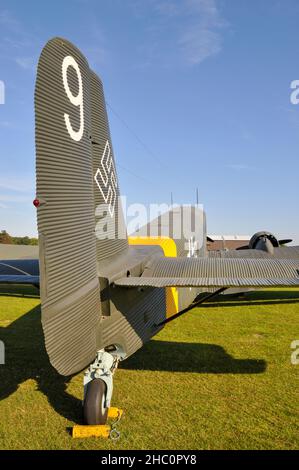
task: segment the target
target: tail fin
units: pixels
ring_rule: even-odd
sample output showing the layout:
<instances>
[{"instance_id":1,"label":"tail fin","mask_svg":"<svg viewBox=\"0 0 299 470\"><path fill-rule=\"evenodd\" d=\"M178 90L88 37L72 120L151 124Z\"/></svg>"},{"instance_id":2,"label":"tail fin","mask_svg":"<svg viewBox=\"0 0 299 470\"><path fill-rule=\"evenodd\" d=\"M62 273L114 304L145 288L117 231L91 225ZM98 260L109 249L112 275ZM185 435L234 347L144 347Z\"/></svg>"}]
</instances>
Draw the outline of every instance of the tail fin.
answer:
<instances>
[{"instance_id":1,"label":"tail fin","mask_svg":"<svg viewBox=\"0 0 299 470\"><path fill-rule=\"evenodd\" d=\"M91 71L85 58L77 48L64 39L54 38L43 49L39 62L35 89L36 143L37 213L40 251L40 268L42 319L47 351L53 366L63 375L69 375L82 369L93 360L101 342L101 329L99 325L101 318L100 287L98 277L99 264L111 256L127 249L127 240L123 225L123 217L118 204L119 189L114 160L102 85L100 79ZM108 238L102 232L96 240L95 233L95 208L103 230ZM113 234L111 228L119 225L123 233L121 238L117 227Z\"/></svg>"},{"instance_id":2,"label":"tail fin","mask_svg":"<svg viewBox=\"0 0 299 470\"><path fill-rule=\"evenodd\" d=\"M114 256L127 249L128 245L127 234L120 201L119 192L119 187L110 133L103 89L102 82L94 72L90 72L90 79L91 99L92 153L94 188L94 198L96 221L96 243L97 259L100 265L101 260Z\"/></svg>"}]
</instances>

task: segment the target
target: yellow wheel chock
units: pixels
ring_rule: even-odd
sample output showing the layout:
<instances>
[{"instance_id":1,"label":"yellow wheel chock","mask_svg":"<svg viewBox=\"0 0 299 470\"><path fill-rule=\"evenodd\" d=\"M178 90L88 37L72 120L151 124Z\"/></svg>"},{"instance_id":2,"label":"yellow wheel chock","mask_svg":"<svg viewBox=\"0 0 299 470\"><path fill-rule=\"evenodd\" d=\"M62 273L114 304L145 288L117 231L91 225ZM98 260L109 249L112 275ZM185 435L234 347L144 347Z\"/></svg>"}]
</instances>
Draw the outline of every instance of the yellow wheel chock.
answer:
<instances>
[{"instance_id":1,"label":"yellow wheel chock","mask_svg":"<svg viewBox=\"0 0 299 470\"><path fill-rule=\"evenodd\" d=\"M113 440L117 440L120 436L120 432L116 430L116 425L120 420L123 414L123 410L115 407L110 407L108 410L108 418L114 419L111 425L105 424L107 425L77 425L73 426L72 431L72 437L75 438L100 437L109 438L109 437Z\"/></svg>"}]
</instances>

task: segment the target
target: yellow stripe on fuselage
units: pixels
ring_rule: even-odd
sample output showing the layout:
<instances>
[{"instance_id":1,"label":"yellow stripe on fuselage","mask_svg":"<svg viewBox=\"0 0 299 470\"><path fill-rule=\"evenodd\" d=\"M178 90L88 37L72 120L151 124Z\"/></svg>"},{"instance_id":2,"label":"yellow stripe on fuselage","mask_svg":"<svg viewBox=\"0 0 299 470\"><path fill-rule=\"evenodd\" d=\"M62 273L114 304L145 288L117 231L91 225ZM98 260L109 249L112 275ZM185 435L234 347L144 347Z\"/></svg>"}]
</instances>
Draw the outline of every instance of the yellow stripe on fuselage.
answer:
<instances>
[{"instance_id":1,"label":"yellow stripe on fuselage","mask_svg":"<svg viewBox=\"0 0 299 470\"><path fill-rule=\"evenodd\" d=\"M174 240L168 237L134 237L132 236L128 238L130 245L154 245L159 246L163 249L164 256L169 257L177 257L177 248ZM167 318L174 314L178 312L178 293L177 288L173 287L166 287L166 316Z\"/></svg>"}]
</instances>

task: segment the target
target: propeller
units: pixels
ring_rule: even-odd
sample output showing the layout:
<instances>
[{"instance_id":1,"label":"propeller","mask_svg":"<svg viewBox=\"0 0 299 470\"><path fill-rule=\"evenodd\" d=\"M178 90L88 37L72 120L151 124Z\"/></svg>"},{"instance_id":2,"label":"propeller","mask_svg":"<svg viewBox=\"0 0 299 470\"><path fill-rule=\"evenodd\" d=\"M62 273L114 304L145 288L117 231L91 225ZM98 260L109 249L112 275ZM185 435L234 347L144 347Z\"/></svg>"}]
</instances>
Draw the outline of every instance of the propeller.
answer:
<instances>
[{"instance_id":1,"label":"propeller","mask_svg":"<svg viewBox=\"0 0 299 470\"><path fill-rule=\"evenodd\" d=\"M254 234L250 240L248 245L245 245L237 248L237 250L260 249L265 251L272 252L274 248L285 245L292 242L292 239L287 239L277 240L275 236L269 232L261 231Z\"/></svg>"}]
</instances>

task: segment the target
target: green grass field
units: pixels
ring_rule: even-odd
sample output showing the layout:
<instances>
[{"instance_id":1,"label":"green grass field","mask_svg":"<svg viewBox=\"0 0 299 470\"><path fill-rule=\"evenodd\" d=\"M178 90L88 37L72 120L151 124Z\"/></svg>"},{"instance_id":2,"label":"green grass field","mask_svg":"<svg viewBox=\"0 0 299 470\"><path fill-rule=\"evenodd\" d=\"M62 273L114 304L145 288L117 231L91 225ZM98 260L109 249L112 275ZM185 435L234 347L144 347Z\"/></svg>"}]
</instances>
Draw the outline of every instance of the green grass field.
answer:
<instances>
[{"instance_id":1,"label":"green grass field","mask_svg":"<svg viewBox=\"0 0 299 470\"><path fill-rule=\"evenodd\" d=\"M157 336L131 358L123 363L115 375L113 405L122 407L125 413L120 426L121 438L116 442L100 438L72 439L69 432L70 427L81 420L82 373L67 379L58 375L50 365L44 348L40 319L39 299L34 288L0 286L0 340L4 341L6 349L6 365L0 365L0 449L257 449L299 449L299 410L298 401L299 367L291 364L291 342L299 337L299 290L272 290L247 293L243 300L230 297L225 301L221 298L191 311L169 325Z\"/></svg>"}]
</instances>

